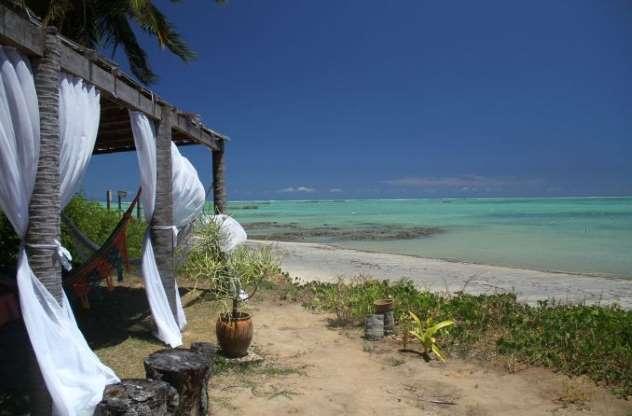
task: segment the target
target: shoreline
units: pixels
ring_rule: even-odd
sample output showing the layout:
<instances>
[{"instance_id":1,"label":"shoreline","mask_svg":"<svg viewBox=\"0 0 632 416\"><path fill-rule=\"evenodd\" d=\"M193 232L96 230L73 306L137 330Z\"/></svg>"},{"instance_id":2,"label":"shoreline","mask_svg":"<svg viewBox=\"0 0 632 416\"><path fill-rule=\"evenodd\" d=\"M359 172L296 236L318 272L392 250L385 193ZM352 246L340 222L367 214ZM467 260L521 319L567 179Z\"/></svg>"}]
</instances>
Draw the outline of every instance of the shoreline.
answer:
<instances>
[{"instance_id":1,"label":"shoreline","mask_svg":"<svg viewBox=\"0 0 632 416\"><path fill-rule=\"evenodd\" d=\"M520 270L550 274L558 274L571 275L581 277L591 277L603 279L617 279L632 282L632 276L622 276L611 273L589 272L577 272L562 270L552 270L515 266L496 264L481 263L453 258L435 257L427 257L413 254L393 253L382 251L344 247L335 243L313 243L330 246L338 249L354 251L373 254L399 255L409 257L427 260L437 260L449 263L454 263L467 265L471 265L495 267L516 270ZM267 240L262 240L254 239L253 241L262 242ZM271 241L274 242L293 242L291 241Z\"/></svg>"},{"instance_id":2,"label":"shoreline","mask_svg":"<svg viewBox=\"0 0 632 416\"><path fill-rule=\"evenodd\" d=\"M248 244L259 246L271 246L274 254L280 257L282 269L302 281L316 281L335 282L339 277L346 280L359 276L369 276L376 279L396 281L404 278L412 280L417 287L432 291L452 293L460 291L475 294L487 294L497 292L514 292L520 302L535 304L539 301L550 299L567 303L604 304L617 304L626 309L632 309L632 280L589 274L570 273L557 271L549 272L420 257L398 254L364 251L317 243L271 241L265 240L249 240Z\"/></svg>"}]
</instances>

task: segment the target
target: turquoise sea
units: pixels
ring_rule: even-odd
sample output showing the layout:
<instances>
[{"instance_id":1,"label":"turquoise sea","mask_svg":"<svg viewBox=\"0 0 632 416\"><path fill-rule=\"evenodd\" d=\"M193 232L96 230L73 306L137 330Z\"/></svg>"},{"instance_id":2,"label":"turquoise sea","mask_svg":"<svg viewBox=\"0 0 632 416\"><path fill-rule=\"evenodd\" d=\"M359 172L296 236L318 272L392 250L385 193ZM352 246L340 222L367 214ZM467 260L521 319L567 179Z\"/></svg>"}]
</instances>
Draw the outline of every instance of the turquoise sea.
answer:
<instances>
[{"instance_id":1,"label":"turquoise sea","mask_svg":"<svg viewBox=\"0 0 632 416\"><path fill-rule=\"evenodd\" d=\"M563 271L632 278L632 197L615 198L491 198L409 199L266 201L233 202L230 206L230 213L248 228L251 223L259 227L271 224L270 233L286 225L301 229L332 227L341 230L367 229L372 227L384 229L392 228L437 227L443 232L410 239L354 239L350 240L312 236L304 241L321 241L341 247L495 265L551 271Z\"/></svg>"}]
</instances>

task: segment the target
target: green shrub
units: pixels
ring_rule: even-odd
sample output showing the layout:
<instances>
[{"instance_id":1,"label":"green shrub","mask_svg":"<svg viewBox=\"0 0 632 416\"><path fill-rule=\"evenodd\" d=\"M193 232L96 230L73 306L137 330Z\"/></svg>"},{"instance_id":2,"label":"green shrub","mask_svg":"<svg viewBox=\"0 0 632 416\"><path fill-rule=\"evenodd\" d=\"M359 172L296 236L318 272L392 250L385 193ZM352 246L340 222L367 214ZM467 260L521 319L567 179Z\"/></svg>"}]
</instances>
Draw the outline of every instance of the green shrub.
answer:
<instances>
[{"instance_id":1,"label":"green shrub","mask_svg":"<svg viewBox=\"0 0 632 416\"><path fill-rule=\"evenodd\" d=\"M250 295L258 287L262 280L280 272L278 261L274 258L269 247L256 249L245 246L237 247L231 254L226 254L221 251L221 234L218 225L211 220L207 223L199 225L196 230L197 242L188 255L186 260L180 268L180 273L191 279L196 281L196 288L202 282L215 297L233 300L233 312L240 301L239 296L241 289Z\"/></svg>"},{"instance_id":2,"label":"green shrub","mask_svg":"<svg viewBox=\"0 0 632 416\"><path fill-rule=\"evenodd\" d=\"M71 219L76 226L91 240L101 246L121 220L121 216L116 210L109 211L99 203L94 201L89 200L81 195L74 197L65 209L64 214ZM141 248L146 228L146 223L133 217L129 223L127 232L128 254L130 258L139 258L141 255ZM74 254L77 250L76 243L71 237L66 228L62 222L62 244Z\"/></svg>"},{"instance_id":3,"label":"green shrub","mask_svg":"<svg viewBox=\"0 0 632 416\"><path fill-rule=\"evenodd\" d=\"M109 211L99 203L87 199L80 195L74 197L65 209L64 214L70 218L86 236L99 245L104 243L121 219L120 214L116 211ZM12 269L16 266L19 241L10 223L4 214L0 213L0 269ZM142 243L146 227L143 221L133 219L129 222L127 237L129 258L140 258ZM62 244L76 256L77 248L67 229L62 222Z\"/></svg>"}]
</instances>

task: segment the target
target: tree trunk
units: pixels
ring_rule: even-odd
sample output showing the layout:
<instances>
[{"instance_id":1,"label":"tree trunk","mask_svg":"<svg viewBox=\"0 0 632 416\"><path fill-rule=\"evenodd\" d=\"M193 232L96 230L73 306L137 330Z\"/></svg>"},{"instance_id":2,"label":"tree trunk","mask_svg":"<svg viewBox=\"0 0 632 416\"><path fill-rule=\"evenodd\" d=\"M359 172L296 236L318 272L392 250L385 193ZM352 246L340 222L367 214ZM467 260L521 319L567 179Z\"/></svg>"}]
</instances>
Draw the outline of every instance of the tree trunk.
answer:
<instances>
[{"instance_id":1,"label":"tree trunk","mask_svg":"<svg viewBox=\"0 0 632 416\"><path fill-rule=\"evenodd\" d=\"M208 399L207 392L210 373L210 364L204 354L184 349L167 349L153 353L144 360L146 375L148 379L165 381L175 388L179 396L179 404L175 416L206 416L208 412Z\"/></svg>"},{"instance_id":2,"label":"tree trunk","mask_svg":"<svg viewBox=\"0 0 632 416\"><path fill-rule=\"evenodd\" d=\"M178 406L178 395L175 389L166 382L156 380L134 379L124 379L119 383L106 386L103 396L103 400L98 404L95 410L94 416L173 416Z\"/></svg>"},{"instance_id":3,"label":"tree trunk","mask_svg":"<svg viewBox=\"0 0 632 416\"><path fill-rule=\"evenodd\" d=\"M172 174L171 145L171 133L173 121L173 114L170 108L162 107L162 119L158 126L156 145L157 177L155 209L152 220L151 238L154 247L157 265L166 294L173 314L177 321L176 305L175 272L174 259L175 255L174 248L174 235L172 229L156 227L168 227L173 225Z\"/></svg>"},{"instance_id":4,"label":"tree trunk","mask_svg":"<svg viewBox=\"0 0 632 416\"><path fill-rule=\"evenodd\" d=\"M218 142L219 150L212 150L213 191L214 210L216 214L225 213L225 204L226 194L224 173L225 175L224 145L224 140L219 140Z\"/></svg>"},{"instance_id":5,"label":"tree trunk","mask_svg":"<svg viewBox=\"0 0 632 416\"><path fill-rule=\"evenodd\" d=\"M218 350L217 346L213 344L205 342L195 342L191 344L190 349L203 357L205 361L209 366L209 371L207 372L207 376L203 383L207 386L210 378L214 370L214 365ZM200 406L202 409L206 408L209 415L211 415L211 410L209 406L208 389L202 389L200 397Z\"/></svg>"},{"instance_id":6,"label":"tree trunk","mask_svg":"<svg viewBox=\"0 0 632 416\"><path fill-rule=\"evenodd\" d=\"M29 263L34 273L57 301L61 303L62 291L60 264L55 257L55 251L48 248L39 248L29 247L28 244L51 244L60 239L60 174L59 169L60 143L58 114L59 104L60 41L57 37L55 28L50 27L45 29L43 57L39 61L35 75L35 86L38 98L40 117L40 148L37 175L29 209L29 227L25 238L28 249ZM51 402L33 356L34 390L31 395L32 416L51 415Z\"/></svg>"}]
</instances>

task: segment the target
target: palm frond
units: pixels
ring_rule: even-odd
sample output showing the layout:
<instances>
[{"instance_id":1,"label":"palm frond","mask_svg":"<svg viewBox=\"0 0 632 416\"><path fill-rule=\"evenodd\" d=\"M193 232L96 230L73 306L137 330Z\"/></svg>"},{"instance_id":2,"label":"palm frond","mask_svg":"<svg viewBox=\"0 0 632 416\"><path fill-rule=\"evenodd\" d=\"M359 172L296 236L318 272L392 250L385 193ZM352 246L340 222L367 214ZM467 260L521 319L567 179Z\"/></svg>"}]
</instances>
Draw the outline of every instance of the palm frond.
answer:
<instances>
[{"instance_id":1,"label":"palm frond","mask_svg":"<svg viewBox=\"0 0 632 416\"><path fill-rule=\"evenodd\" d=\"M161 47L165 47L185 61L190 61L196 57L195 51L191 50L162 12L149 0L131 0L129 12L133 19L138 22L139 26L145 31L156 37Z\"/></svg>"},{"instance_id":2,"label":"palm frond","mask_svg":"<svg viewBox=\"0 0 632 416\"><path fill-rule=\"evenodd\" d=\"M141 48L128 20L122 15L117 17L108 19L103 22L103 26L109 33L109 38L112 47L122 46L125 53L129 61L131 71L138 79L145 83L151 83L156 81L157 77L150 67L148 61L146 52Z\"/></svg>"}]
</instances>

